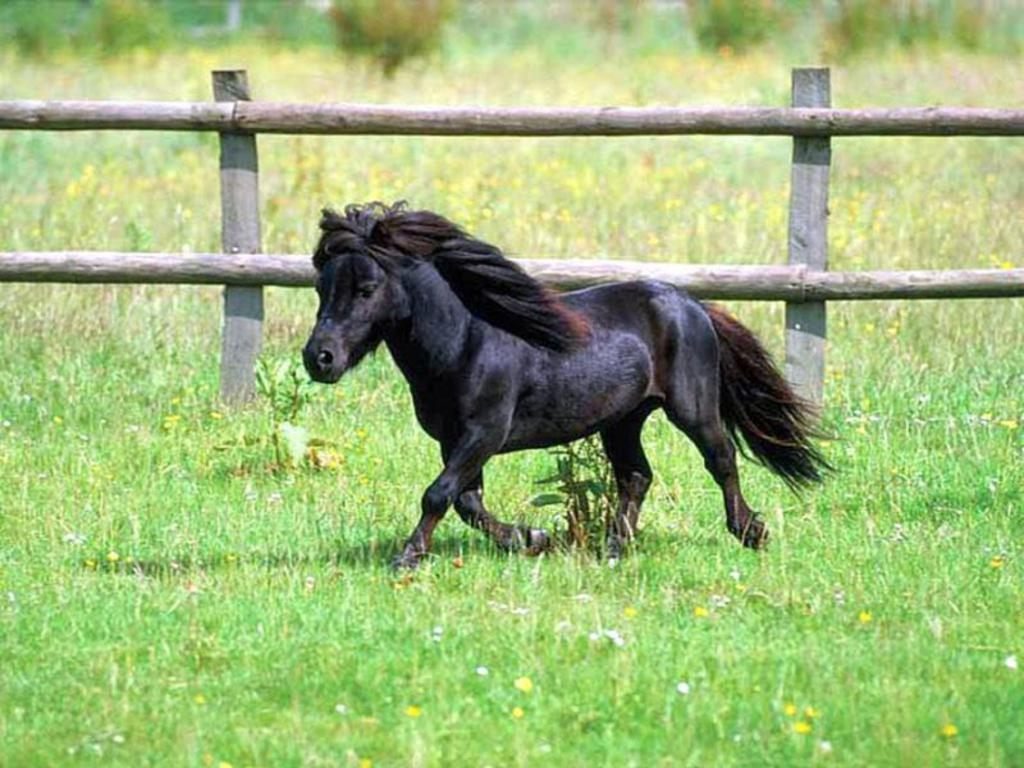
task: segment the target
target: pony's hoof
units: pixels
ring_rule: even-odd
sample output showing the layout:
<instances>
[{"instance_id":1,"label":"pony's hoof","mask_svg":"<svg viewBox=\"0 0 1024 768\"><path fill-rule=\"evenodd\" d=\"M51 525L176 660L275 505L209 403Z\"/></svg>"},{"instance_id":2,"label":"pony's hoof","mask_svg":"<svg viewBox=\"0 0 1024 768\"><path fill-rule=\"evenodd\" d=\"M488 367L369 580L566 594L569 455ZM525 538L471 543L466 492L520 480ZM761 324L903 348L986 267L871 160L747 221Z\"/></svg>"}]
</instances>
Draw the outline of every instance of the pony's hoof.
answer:
<instances>
[{"instance_id":1,"label":"pony's hoof","mask_svg":"<svg viewBox=\"0 0 1024 768\"><path fill-rule=\"evenodd\" d=\"M419 566L424 554L414 552L404 551L393 559L391 563L392 570L397 572L410 571L416 570Z\"/></svg>"},{"instance_id":2,"label":"pony's hoof","mask_svg":"<svg viewBox=\"0 0 1024 768\"><path fill-rule=\"evenodd\" d=\"M614 560L616 562L622 558L628 545L628 539L616 534L607 536L606 544L606 557L610 565Z\"/></svg>"},{"instance_id":3,"label":"pony's hoof","mask_svg":"<svg viewBox=\"0 0 1024 768\"><path fill-rule=\"evenodd\" d=\"M552 540L548 533L542 529L527 528L523 531L525 542L524 553L529 556L537 556L546 552L552 548Z\"/></svg>"},{"instance_id":4,"label":"pony's hoof","mask_svg":"<svg viewBox=\"0 0 1024 768\"><path fill-rule=\"evenodd\" d=\"M510 526L505 536L500 539L496 539L496 543L503 551L511 553L521 553L530 556L537 556L551 549L553 545L551 538L545 530L530 528L526 526Z\"/></svg>"},{"instance_id":5,"label":"pony's hoof","mask_svg":"<svg viewBox=\"0 0 1024 768\"><path fill-rule=\"evenodd\" d=\"M762 549L767 545L769 537L768 529L765 523L756 517L751 517L743 528L733 532L741 542L743 546L751 549L758 550Z\"/></svg>"}]
</instances>

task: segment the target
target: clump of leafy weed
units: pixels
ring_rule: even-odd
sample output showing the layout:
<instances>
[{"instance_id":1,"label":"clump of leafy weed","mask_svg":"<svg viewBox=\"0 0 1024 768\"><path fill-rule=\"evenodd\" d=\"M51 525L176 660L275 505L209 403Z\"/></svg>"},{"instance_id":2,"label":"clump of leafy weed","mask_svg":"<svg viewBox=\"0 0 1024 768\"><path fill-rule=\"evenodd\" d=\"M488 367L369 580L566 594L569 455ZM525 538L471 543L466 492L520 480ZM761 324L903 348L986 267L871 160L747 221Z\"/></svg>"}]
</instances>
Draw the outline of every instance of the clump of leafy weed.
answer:
<instances>
[{"instance_id":1,"label":"clump of leafy weed","mask_svg":"<svg viewBox=\"0 0 1024 768\"><path fill-rule=\"evenodd\" d=\"M592 436L576 442L554 448L549 451L556 461L556 473L538 482L553 489L536 495L531 502L534 506L541 507L559 505L563 507L567 527L566 532L567 543L571 546L587 549L597 549L608 521L616 509L617 493L612 468L605 457L599 438Z\"/></svg>"},{"instance_id":2,"label":"clump of leafy weed","mask_svg":"<svg viewBox=\"0 0 1024 768\"><path fill-rule=\"evenodd\" d=\"M266 440L271 445L274 456L273 468L278 471L295 469L306 463L319 467L324 465L324 454L316 449L325 445L324 441L312 438L307 428L298 423L301 413L314 397L314 385L301 365L296 361L286 358L272 361L262 357L257 364L256 377L257 392L269 404Z\"/></svg>"}]
</instances>

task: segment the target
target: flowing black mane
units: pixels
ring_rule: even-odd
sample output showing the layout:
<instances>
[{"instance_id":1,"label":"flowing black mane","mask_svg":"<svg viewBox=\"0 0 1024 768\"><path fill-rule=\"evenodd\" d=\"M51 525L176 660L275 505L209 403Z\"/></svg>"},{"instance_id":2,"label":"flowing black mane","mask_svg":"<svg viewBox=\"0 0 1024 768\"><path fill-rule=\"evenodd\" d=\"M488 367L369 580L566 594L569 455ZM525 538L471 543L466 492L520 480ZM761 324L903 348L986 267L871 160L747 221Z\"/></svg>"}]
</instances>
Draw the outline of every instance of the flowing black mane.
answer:
<instances>
[{"instance_id":1,"label":"flowing black mane","mask_svg":"<svg viewBox=\"0 0 1024 768\"><path fill-rule=\"evenodd\" d=\"M370 255L389 273L418 262L427 262L433 265L470 312L481 319L534 345L565 352L576 347L588 333L586 321L564 305L556 295L527 274L496 247L473 237L442 216L426 210L412 211L402 201L390 206L374 201L368 204L347 206L342 214L324 208L320 226L322 234L313 258L314 266L319 270L333 257L355 252Z\"/></svg>"}]
</instances>

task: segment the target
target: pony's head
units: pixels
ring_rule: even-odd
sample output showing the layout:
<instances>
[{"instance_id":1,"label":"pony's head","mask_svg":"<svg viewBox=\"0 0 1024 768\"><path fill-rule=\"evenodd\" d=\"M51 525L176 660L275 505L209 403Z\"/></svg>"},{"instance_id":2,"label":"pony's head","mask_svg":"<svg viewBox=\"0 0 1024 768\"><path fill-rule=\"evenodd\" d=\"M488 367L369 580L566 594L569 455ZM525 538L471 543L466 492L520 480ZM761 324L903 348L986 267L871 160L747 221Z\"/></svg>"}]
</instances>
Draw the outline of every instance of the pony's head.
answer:
<instances>
[{"instance_id":1,"label":"pony's head","mask_svg":"<svg viewBox=\"0 0 1024 768\"><path fill-rule=\"evenodd\" d=\"M401 202L389 206L379 203L346 206L342 215L325 209L320 223L321 235L313 260L318 274L317 287L320 303L315 327L304 350L304 362L312 379L332 384L382 342L391 327L409 317L411 302L400 275L406 268L426 263L435 269L467 311L486 322L535 346L562 352L575 348L588 333L585 320L562 304L558 297L505 257L498 248L473 237L437 213L409 209Z\"/></svg>"},{"instance_id":2,"label":"pony's head","mask_svg":"<svg viewBox=\"0 0 1024 768\"><path fill-rule=\"evenodd\" d=\"M342 215L325 208L320 222L321 236L313 258L317 274L316 288L319 299L316 324L303 351L304 364L311 378L319 382L334 383L379 345L391 324L401 315L406 303L400 282L394 276L399 262L395 255L387 253L385 232L377 230L382 221L396 209L370 203L365 206L348 205Z\"/></svg>"}]
</instances>

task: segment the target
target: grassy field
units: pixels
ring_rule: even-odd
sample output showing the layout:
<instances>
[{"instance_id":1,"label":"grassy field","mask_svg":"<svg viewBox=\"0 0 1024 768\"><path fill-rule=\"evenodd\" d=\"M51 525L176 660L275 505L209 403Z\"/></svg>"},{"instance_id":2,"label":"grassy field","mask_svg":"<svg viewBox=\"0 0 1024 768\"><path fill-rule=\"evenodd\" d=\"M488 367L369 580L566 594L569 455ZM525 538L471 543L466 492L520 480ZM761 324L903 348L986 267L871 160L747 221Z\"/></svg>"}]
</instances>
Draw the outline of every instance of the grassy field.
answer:
<instances>
[{"instance_id":1,"label":"grassy field","mask_svg":"<svg viewBox=\"0 0 1024 768\"><path fill-rule=\"evenodd\" d=\"M416 519L420 493L440 467L436 448L416 426L403 382L384 353L334 387L319 389L299 420L329 445L325 467L273 472L267 402L229 411L216 401L221 294L215 288L6 286L0 290L0 765L360 766L653 765L1024 765L1024 601L1020 515L1024 502L1024 309L1021 300L830 305L825 451L840 470L820 489L798 499L756 465L742 467L748 497L773 526L773 545L761 555L742 550L725 530L718 492L691 445L659 416L651 420L645 442L656 472L635 551L615 568L582 553L529 559L501 554L451 516L439 529L435 556L411 581L397 580L385 565ZM790 143L782 139L510 140L262 137L260 143L264 246L270 252L309 252L320 205L399 197L441 211L516 255L601 257L712 263L775 263L783 261ZM768 55L716 57L622 50L616 56L563 58L542 49L450 58L402 70L393 81L323 50L294 51L238 46L79 65L72 59L35 63L0 53L0 98L208 99L210 68L244 64L258 98L466 104L785 104L791 61ZM0 133L0 250L95 249L213 250L219 243L216 138L196 135ZM1024 143L1018 139L835 140L830 259L836 269L1023 265ZM939 53L853 60L834 70L833 99L839 105L1021 105L1024 93L1018 60ZM488 476L489 504L504 517L558 526L552 512L528 504L554 459L534 452L496 459ZM266 356L294 360L314 317L313 291L270 290ZM737 304L730 307L781 354L781 306Z\"/></svg>"}]
</instances>

